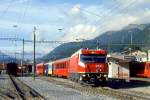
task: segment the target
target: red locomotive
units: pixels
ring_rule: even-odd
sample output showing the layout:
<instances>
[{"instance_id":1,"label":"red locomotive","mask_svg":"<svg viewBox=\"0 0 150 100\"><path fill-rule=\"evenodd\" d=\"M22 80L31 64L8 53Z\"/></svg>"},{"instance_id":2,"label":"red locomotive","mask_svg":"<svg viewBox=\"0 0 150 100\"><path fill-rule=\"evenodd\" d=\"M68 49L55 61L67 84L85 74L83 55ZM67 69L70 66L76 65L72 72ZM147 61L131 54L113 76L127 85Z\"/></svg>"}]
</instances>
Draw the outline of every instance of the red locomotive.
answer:
<instances>
[{"instance_id":1,"label":"red locomotive","mask_svg":"<svg viewBox=\"0 0 150 100\"><path fill-rule=\"evenodd\" d=\"M108 73L108 66L106 60L107 52L104 50L94 50L82 49L73 54L70 58L54 61L52 65L53 69L53 74L56 76L61 76L66 77L72 80L88 82L92 82L92 83L100 80L105 81L107 77Z\"/></svg>"},{"instance_id":2,"label":"red locomotive","mask_svg":"<svg viewBox=\"0 0 150 100\"><path fill-rule=\"evenodd\" d=\"M104 50L94 50L82 49L80 50L71 56L70 60L69 73L69 78L74 79L72 80L82 81L91 82L95 82L99 80L103 80L102 81L106 80L106 78L108 74L108 66L106 62L106 60L107 52Z\"/></svg>"}]
</instances>

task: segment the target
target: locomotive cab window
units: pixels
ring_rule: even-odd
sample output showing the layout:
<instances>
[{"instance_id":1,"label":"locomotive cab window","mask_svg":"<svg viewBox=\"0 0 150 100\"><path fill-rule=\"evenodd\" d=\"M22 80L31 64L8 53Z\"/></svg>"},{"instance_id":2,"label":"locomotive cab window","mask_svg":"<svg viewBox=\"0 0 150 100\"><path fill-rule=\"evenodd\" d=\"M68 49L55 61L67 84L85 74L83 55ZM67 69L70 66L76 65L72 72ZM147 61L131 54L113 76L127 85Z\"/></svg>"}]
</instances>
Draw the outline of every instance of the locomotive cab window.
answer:
<instances>
[{"instance_id":1,"label":"locomotive cab window","mask_svg":"<svg viewBox=\"0 0 150 100\"><path fill-rule=\"evenodd\" d=\"M99 55L89 54L91 55L87 54L89 55L85 54L82 54L80 57L80 61L83 62L90 62L101 63L105 63L106 61L106 56L104 55Z\"/></svg>"}]
</instances>

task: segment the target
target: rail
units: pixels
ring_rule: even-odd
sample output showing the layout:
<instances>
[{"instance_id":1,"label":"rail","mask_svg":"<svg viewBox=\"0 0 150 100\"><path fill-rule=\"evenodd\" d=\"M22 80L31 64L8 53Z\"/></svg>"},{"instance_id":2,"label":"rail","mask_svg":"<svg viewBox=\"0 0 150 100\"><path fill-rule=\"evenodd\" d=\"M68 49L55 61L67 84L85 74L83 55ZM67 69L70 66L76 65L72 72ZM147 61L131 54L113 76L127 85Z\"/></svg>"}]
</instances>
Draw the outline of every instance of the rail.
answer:
<instances>
[{"instance_id":1,"label":"rail","mask_svg":"<svg viewBox=\"0 0 150 100\"><path fill-rule=\"evenodd\" d=\"M137 92L130 91L119 89L115 89L107 87L107 84L102 84L105 86L98 86L94 87L96 86L93 87L93 85L82 84L82 85L78 83L71 81L70 81L66 79L55 78L39 77L39 79L51 82L53 82L58 85L64 85L62 86L72 88L78 90L82 92L86 92L88 95L88 93L91 94L96 94L96 95L100 93L101 94L103 94L107 96L114 97L118 99L127 100L150 100L150 97L148 95Z\"/></svg>"},{"instance_id":2,"label":"rail","mask_svg":"<svg viewBox=\"0 0 150 100\"><path fill-rule=\"evenodd\" d=\"M22 100L30 100L35 99L42 100L46 100L43 96L27 85L21 81L17 78L13 76L10 75L10 79L11 79L16 89Z\"/></svg>"}]
</instances>

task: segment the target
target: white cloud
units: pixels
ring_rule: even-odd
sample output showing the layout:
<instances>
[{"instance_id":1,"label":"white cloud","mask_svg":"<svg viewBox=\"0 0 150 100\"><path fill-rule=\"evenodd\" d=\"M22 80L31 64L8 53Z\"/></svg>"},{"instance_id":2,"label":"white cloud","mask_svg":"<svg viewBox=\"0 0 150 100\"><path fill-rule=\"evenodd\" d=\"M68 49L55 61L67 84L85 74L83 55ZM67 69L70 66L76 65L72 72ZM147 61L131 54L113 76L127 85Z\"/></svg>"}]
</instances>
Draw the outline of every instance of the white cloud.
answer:
<instances>
[{"instance_id":1,"label":"white cloud","mask_svg":"<svg viewBox=\"0 0 150 100\"><path fill-rule=\"evenodd\" d=\"M61 40L70 41L74 40L78 38L87 39L96 37L96 36L101 34L106 31L113 30L118 30L129 24L134 23L139 23L146 22L150 20L150 8L147 6L142 6L144 5L148 5L149 2L150 4L150 0L108 0L110 1L102 0L104 1L101 5L95 4L89 5L79 4L63 4L59 5L41 6L36 5L32 6L30 5L27 11L26 15L21 25L19 22L18 28L21 28L21 32L27 33L29 37L25 37L28 38L32 38L32 33L34 25L35 26L37 26L37 39L40 40L46 39L47 40ZM19 0L18 3L23 3L20 5L16 5L12 7L8 11L4 18L1 18L0 23L0 28L3 29L10 31L15 30L12 26L18 24L18 17L21 18L25 7L24 2L31 1L29 0ZM1 5L0 8L1 13L6 7L6 5ZM42 52L44 52L50 50L50 48L41 48L38 50L46 50ZM63 29L60 33L58 30L59 28L63 28ZM65 34L65 36L61 38L62 34Z\"/></svg>"},{"instance_id":2,"label":"white cloud","mask_svg":"<svg viewBox=\"0 0 150 100\"><path fill-rule=\"evenodd\" d=\"M81 24L77 25L73 27L72 26L69 30L69 33L79 34L92 33L96 31L96 27L94 26L88 25Z\"/></svg>"},{"instance_id":3,"label":"white cloud","mask_svg":"<svg viewBox=\"0 0 150 100\"><path fill-rule=\"evenodd\" d=\"M119 30L128 25L134 23L134 24L138 23L138 24L146 21L147 19L148 21L149 11L150 11L149 8L145 7L144 6L142 10L138 7L139 5L149 3L149 0L143 0L145 1L139 0L140 1L136 0L117 0L116 2L113 0L115 2L112 2L113 4L111 4L111 7L108 7L108 2L106 2L102 5L94 5L86 6L76 5L72 7L74 9L78 6L79 9L80 7L80 11L78 11L74 10L77 12L74 16L84 16L84 18L82 17L76 17L78 18L77 20L81 20L80 22L72 24L72 27L68 27L68 30L70 31L66 31L65 35L64 40L75 40L75 38L84 38L88 39L89 38L93 38L103 33L104 32L112 30ZM114 8L112 6L114 4L116 3L117 3L117 7L116 4ZM71 21L73 22L76 21L76 19L75 19ZM119 9L114 9L117 8ZM144 18L146 19L143 19Z\"/></svg>"},{"instance_id":4,"label":"white cloud","mask_svg":"<svg viewBox=\"0 0 150 100\"><path fill-rule=\"evenodd\" d=\"M71 15L77 15L81 12L80 7L81 9L81 5L77 4L78 5L74 5L69 12Z\"/></svg>"},{"instance_id":5,"label":"white cloud","mask_svg":"<svg viewBox=\"0 0 150 100\"><path fill-rule=\"evenodd\" d=\"M132 2L133 2L137 5L148 3L150 3L150 0L116 0L119 2L123 4L128 4Z\"/></svg>"},{"instance_id":6,"label":"white cloud","mask_svg":"<svg viewBox=\"0 0 150 100\"><path fill-rule=\"evenodd\" d=\"M136 17L125 15L121 16L123 15L119 15L112 18L114 19L109 21L110 22L103 23L105 24L101 27L104 29L99 31L102 32L113 30L119 30L128 25L132 23L136 23L134 22L138 20L138 18Z\"/></svg>"},{"instance_id":7,"label":"white cloud","mask_svg":"<svg viewBox=\"0 0 150 100\"><path fill-rule=\"evenodd\" d=\"M87 39L88 37L88 39L93 38L89 35L92 34L95 32L96 32L97 28L96 30L96 26L87 24L78 24L76 25L71 27L66 31L68 34L64 36L62 40L74 41L79 38L83 39Z\"/></svg>"}]
</instances>

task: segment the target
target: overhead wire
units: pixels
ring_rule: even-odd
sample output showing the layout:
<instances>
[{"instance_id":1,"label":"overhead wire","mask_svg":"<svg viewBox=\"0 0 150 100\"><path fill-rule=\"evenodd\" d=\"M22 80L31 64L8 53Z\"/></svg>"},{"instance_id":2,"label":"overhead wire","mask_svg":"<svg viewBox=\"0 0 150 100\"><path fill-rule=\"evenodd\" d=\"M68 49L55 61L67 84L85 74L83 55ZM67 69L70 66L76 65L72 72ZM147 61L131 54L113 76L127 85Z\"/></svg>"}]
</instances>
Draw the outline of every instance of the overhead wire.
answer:
<instances>
[{"instance_id":1,"label":"overhead wire","mask_svg":"<svg viewBox=\"0 0 150 100\"><path fill-rule=\"evenodd\" d=\"M100 27L98 29L100 28L102 31L106 29L104 26L108 23L105 23L106 20L113 15L114 12L120 11L125 9L126 8L127 8L134 3L135 3L135 0L134 1L130 3L124 7L122 7L122 4L118 3L120 2L112 4L110 8L108 7L107 9L109 10L107 12L101 11L100 14L95 13L87 10L80 7L76 7L81 10L81 11L94 16L98 17L98 20L95 22L98 22L93 25ZM102 29L101 25L102 26L104 27ZM103 23L105 25L102 25ZM112 0L114 1L116 0ZM99 24L100 23L102 24Z\"/></svg>"},{"instance_id":2,"label":"overhead wire","mask_svg":"<svg viewBox=\"0 0 150 100\"><path fill-rule=\"evenodd\" d=\"M21 34L21 31L23 27L23 23L25 20L25 18L27 14L29 6L29 1L31 0L27 0L25 5L23 6L25 6L24 9L24 10L21 16L19 17L18 15L19 18L17 24L18 22L18 28L19 26L17 34ZM16 38L17 38L17 37L16 36Z\"/></svg>"},{"instance_id":3,"label":"overhead wire","mask_svg":"<svg viewBox=\"0 0 150 100\"><path fill-rule=\"evenodd\" d=\"M101 25L99 27L100 29L103 25L104 27L100 30L104 30L103 31L109 28L107 27L109 26L107 22L106 24L105 22L107 19L107 17L108 15L108 17L113 15L113 13L108 14L107 16L105 16L104 17L104 18L101 23L105 23ZM118 12L124 13L126 10L127 9L129 8L127 7L132 7L136 1L134 0L133 1L124 7L118 10ZM123 17L125 16L122 14L119 15L121 19ZM105 28L105 26L106 26L106 27Z\"/></svg>"},{"instance_id":4,"label":"overhead wire","mask_svg":"<svg viewBox=\"0 0 150 100\"><path fill-rule=\"evenodd\" d=\"M98 30L99 28L100 30L96 32L98 33L103 33L109 30L107 30L107 29L111 30L109 29L110 25L109 27L108 23L106 23L106 20L108 20L108 17L113 15L112 11L111 13L110 13L106 15L104 15L103 19L98 23L102 23L98 26ZM133 4L137 2L135 0L133 1L130 3L129 3L124 7L123 7L116 12L120 12L121 13L119 16L122 17L123 17L124 13L123 15L122 12L123 14L126 10L127 9L129 8L127 7L131 7L135 5ZM89 13L93 15L93 12L91 13L84 10L86 13ZM95 16L100 17L102 16L97 16L97 14L94 14ZM108 40L109 42L112 40ZM136 21L135 19L134 23ZM121 45L123 44L118 44ZM133 23L133 22L132 21L132 23ZM96 24L96 26L97 26L97 25ZM108 48L107 47L107 49L108 49Z\"/></svg>"},{"instance_id":5,"label":"overhead wire","mask_svg":"<svg viewBox=\"0 0 150 100\"><path fill-rule=\"evenodd\" d=\"M110 13L109 14L105 14L105 16L102 16L103 15L99 16L98 14L94 14L93 12L90 14L97 16L98 17L100 17L103 18L101 17L105 18L105 20L101 21L103 22L107 19L104 17L107 16L107 17L113 15L111 14L112 12L112 10L117 8L117 6L114 7L112 8L114 9L109 10ZM22 22L21 20L21 24L24 20L27 12L27 10L26 8L23 14L23 18L22 16L23 20ZM84 9L80 9L85 12L90 13L89 11L85 11ZM121 6L119 5L118 5L119 8ZM108 12L107 11L107 13L108 13Z\"/></svg>"},{"instance_id":6,"label":"overhead wire","mask_svg":"<svg viewBox=\"0 0 150 100\"><path fill-rule=\"evenodd\" d=\"M102 31L103 30L106 28L103 27L102 29L101 27L103 23L107 20L107 18L112 16L115 10L113 9L117 9L119 10L118 11L124 12L122 11L129 7L131 7L131 5L132 5L137 1L133 0L134 1L130 3L124 7L123 7L119 9L118 9L118 8L122 6L123 5L119 5L112 7L114 8L110 8L110 9L105 15L101 15L88 11L85 9L83 9L78 7L78 9L81 9L80 10L92 15L96 16L100 18L104 18L103 19L99 19L101 20L101 24L100 24L99 29L100 27ZM102 26L104 26L108 23L106 23ZM97 24L94 25L99 26ZM99 21L97 22L100 23Z\"/></svg>"},{"instance_id":7,"label":"overhead wire","mask_svg":"<svg viewBox=\"0 0 150 100\"><path fill-rule=\"evenodd\" d=\"M10 0L10 2L8 2L8 4L4 10L0 15L1 20L3 17L4 19L4 17L12 6L14 2L14 0ZM2 32L1 35L3 34ZM4 36L6 35L5 33Z\"/></svg>"},{"instance_id":8,"label":"overhead wire","mask_svg":"<svg viewBox=\"0 0 150 100\"><path fill-rule=\"evenodd\" d=\"M27 0L25 3L24 1L25 5L24 3L24 7L23 11L21 11L21 8L20 11L22 12L23 12L21 16L19 17L18 15L18 21L17 24L18 22L17 30L19 31L16 31L15 36L15 38L19 38L17 37L20 36L22 32L23 27L23 23L25 19L28 9L29 5L29 1L31 0ZM22 41L24 40L21 40L21 44L20 44L22 47ZM21 49L20 51L22 51ZM25 42L24 41L24 43L25 43ZM19 46L18 45L18 47L19 47Z\"/></svg>"},{"instance_id":9,"label":"overhead wire","mask_svg":"<svg viewBox=\"0 0 150 100\"><path fill-rule=\"evenodd\" d=\"M11 0L6 7L6 9L3 9L5 10L1 13L0 18L4 18L4 17L7 13L14 3L14 0ZM16 47L16 44L15 45Z\"/></svg>"}]
</instances>

